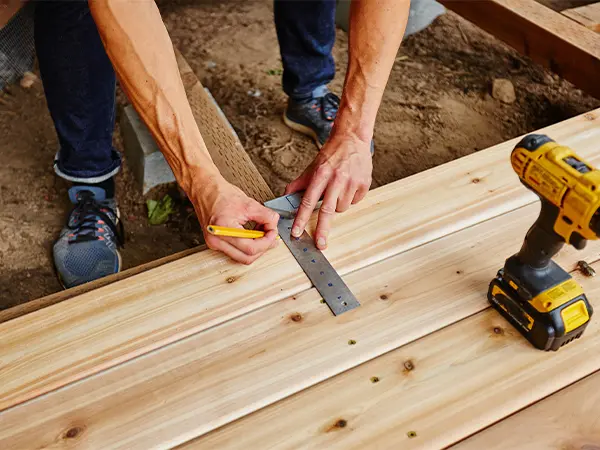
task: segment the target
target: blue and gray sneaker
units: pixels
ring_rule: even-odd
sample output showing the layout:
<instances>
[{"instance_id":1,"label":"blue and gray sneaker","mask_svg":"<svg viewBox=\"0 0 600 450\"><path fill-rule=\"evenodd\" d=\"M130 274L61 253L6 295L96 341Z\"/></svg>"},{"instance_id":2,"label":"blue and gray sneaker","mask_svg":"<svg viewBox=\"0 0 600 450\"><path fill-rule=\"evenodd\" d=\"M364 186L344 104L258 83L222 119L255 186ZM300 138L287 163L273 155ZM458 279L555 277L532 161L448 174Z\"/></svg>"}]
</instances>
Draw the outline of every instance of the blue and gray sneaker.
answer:
<instances>
[{"instance_id":1,"label":"blue and gray sneaker","mask_svg":"<svg viewBox=\"0 0 600 450\"><path fill-rule=\"evenodd\" d=\"M117 247L123 246L124 234L122 223L119 219L115 198L106 198L106 193L104 189L93 186L73 186L69 191L69 199L75 206L70 214L67 225L63 229L53 249L54 260L58 275L63 287L69 288L121 271L121 258Z\"/></svg>"},{"instance_id":2,"label":"blue and gray sneaker","mask_svg":"<svg viewBox=\"0 0 600 450\"><path fill-rule=\"evenodd\" d=\"M325 143L329 136L340 105L340 101L339 97L325 88L315 90L312 99L306 102L299 102L291 98L289 98L287 107L283 115L283 120L286 125L292 129L313 138L317 146L320 150ZM373 155L374 149L374 145L371 141L371 152Z\"/></svg>"}]
</instances>

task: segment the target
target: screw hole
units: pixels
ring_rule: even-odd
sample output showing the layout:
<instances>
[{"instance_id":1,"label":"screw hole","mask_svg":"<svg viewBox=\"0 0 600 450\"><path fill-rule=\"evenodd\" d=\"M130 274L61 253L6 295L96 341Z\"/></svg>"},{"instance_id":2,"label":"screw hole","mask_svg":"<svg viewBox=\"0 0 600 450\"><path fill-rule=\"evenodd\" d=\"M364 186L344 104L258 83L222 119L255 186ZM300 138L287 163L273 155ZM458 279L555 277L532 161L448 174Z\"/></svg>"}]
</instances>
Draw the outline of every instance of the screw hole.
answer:
<instances>
[{"instance_id":1,"label":"screw hole","mask_svg":"<svg viewBox=\"0 0 600 450\"><path fill-rule=\"evenodd\" d=\"M303 251L306 252L307 252L308 248L304 248Z\"/></svg>"},{"instance_id":2,"label":"screw hole","mask_svg":"<svg viewBox=\"0 0 600 450\"><path fill-rule=\"evenodd\" d=\"M343 307L344 306L348 306L348 304L345 300L344 302L342 302Z\"/></svg>"},{"instance_id":3,"label":"screw hole","mask_svg":"<svg viewBox=\"0 0 600 450\"><path fill-rule=\"evenodd\" d=\"M330 287L333 287L333 283L328 283L329 288Z\"/></svg>"},{"instance_id":4,"label":"screw hole","mask_svg":"<svg viewBox=\"0 0 600 450\"><path fill-rule=\"evenodd\" d=\"M310 261L313 263L316 263L315 259L314 259Z\"/></svg>"},{"instance_id":5,"label":"screw hole","mask_svg":"<svg viewBox=\"0 0 600 450\"><path fill-rule=\"evenodd\" d=\"M322 271L321 270L320 275L324 275L324 272Z\"/></svg>"},{"instance_id":6,"label":"screw hole","mask_svg":"<svg viewBox=\"0 0 600 450\"><path fill-rule=\"evenodd\" d=\"M417 433L414 431L409 431L407 434L408 437L412 439L413 438L417 437Z\"/></svg>"},{"instance_id":7,"label":"screw hole","mask_svg":"<svg viewBox=\"0 0 600 450\"><path fill-rule=\"evenodd\" d=\"M374 377L370 377L372 378L370 379L372 383L378 383L380 381L379 377L375 376L372 376Z\"/></svg>"},{"instance_id":8,"label":"screw hole","mask_svg":"<svg viewBox=\"0 0 600 450\"><path fill-rule=\"evenodd\" d=\"M348 341L348 345L356 345L357 342L354 340L352 339Z\"/></svg>"}]
</instances>

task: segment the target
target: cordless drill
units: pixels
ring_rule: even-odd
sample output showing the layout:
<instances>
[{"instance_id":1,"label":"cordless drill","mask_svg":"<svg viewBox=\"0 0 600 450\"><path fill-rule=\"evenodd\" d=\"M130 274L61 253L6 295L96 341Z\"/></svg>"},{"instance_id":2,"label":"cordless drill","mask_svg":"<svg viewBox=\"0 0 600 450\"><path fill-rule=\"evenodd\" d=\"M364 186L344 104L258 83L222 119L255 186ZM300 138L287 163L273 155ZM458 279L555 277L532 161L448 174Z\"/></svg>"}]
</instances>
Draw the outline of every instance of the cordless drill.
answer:
<instances>
[{"instance_id":1,"label":"cordless drill","mask_svg":"<svg viewBox=\"0 0 600 450\"><path fill-rule=\"evenodd\" d=\"M596 240L600 234L600 172L584 161L569 148L558 144L545 135L531 134L522 139L511 153L511 164L523 184L539 196L541 203L540 215L528 232L520 251L506 260L504 266L490 283L488 297L490 303L538 349L555 350L581 336L590 321L593 311L580 285L564 270L553 261L552 257L567 243L581 250L588 240Z\"/></svg>"}]
</instances>

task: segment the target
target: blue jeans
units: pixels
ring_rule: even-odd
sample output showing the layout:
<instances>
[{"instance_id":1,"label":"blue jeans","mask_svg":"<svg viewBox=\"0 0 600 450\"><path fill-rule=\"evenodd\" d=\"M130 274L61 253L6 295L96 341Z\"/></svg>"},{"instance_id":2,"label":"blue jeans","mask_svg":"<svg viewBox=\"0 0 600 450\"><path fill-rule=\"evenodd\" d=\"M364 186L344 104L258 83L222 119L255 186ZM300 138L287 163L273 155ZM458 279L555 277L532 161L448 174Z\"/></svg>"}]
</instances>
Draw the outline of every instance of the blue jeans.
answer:
<instances>
[{"instance_id":1,"label":"blue jeans","mask_svg":"<svg viewBox=\"0 0 600 450\"><path fill-rule=\"evenodd\" d=\"M284 71L282 79L284 93L298 101L310 99L314 91L326 85L333 80L335 73L335 64L332 54L332 50L335 40L335 16L336 4L335 0L274 0L274 17Z\"/></svg>"},{"instance_id":2,"label":"blue jeans","mask_svg":"<svg viewBox=\"0 0 600 450\"><path fill-rule=\"evenodd\" d=\"M118 172L122 160L112 144L115 115L115 73L101 41L86 1L37 0L35 15L35 44L49 110L55 126L60 146L55 163L55 172L61 177L74 182L100 183ZM329 83L335 75L335 66L331 52L335 39L335 0L275 0L274 8L275 22L283 64L283 91L296 100L310 98L313 91Z\"/></svg>"},{"instance_id":3,"label":"blue jeans","mask_svg":"<svg viewBox=\"0 0 600 450\"><path fill-rule=\"evenodd\" d=\"M111 63L105 51L89 9L87 1L50 1L36 1L35 22L35 45L48 106L58 137L60 147L55 162L55 170L58 175L70 181L96 183L106 180L118 172L121 162L119 154L112 145L115 116L115 74Z\"/></svg>"}]
</instances>

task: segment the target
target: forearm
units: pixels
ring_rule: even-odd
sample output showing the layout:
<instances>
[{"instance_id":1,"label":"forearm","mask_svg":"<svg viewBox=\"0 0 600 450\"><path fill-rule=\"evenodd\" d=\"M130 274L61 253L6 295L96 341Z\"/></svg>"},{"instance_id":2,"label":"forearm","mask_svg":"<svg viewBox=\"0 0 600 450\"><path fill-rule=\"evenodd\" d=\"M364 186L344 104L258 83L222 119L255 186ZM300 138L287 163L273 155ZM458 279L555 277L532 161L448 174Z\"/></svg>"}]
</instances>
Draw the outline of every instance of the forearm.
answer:
<instances>
[{"instance_id":1,"label":"forearm","mask_svg":"<svg viewBox=\"0 0 600 450\"><path fill-rule=\"evenodd\" d=\"M213 163L194 119L180 76L172 44L155 3L151 0L138 1L122 0L89 0L89 6L108 54L123 88L138 113L146 124L173 171L179 183L188 195L192 195L192 186L205 185L214 179L220 178L219 171Z\"/></svg>"},{"instance_id":2,"label":"forearm","mask_svg":"<svg viewBox=\"0 0 600 450\"><path fill-rule=\"evenodd\" d=\"M341 103L334 130L356 135L360 140L367 142L371 140L376 116L386 84L405 30L410 4L410 0L353 0L351 6L349 36L349 60Z\"/></svg>"}]
</instances>

